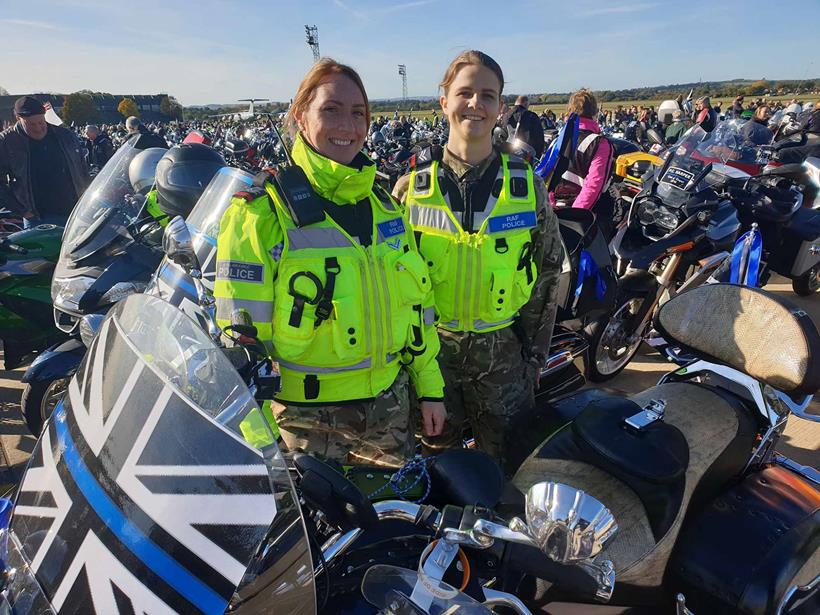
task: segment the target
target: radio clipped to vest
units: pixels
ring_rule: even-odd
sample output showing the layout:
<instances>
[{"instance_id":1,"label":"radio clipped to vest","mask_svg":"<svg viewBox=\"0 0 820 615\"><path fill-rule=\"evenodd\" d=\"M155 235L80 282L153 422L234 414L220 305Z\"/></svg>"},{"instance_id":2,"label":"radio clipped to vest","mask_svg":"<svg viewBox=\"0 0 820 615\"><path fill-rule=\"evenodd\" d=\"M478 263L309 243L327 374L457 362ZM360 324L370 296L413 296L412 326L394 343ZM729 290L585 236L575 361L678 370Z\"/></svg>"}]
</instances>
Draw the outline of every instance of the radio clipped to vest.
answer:
<instances>
[{"instance_id":1,"label":"radio clipped to vest","mask_svg":"<svg viewBox=\"0 0 820 615\"><path fill-rule=\"evenodd\" d=\"M277 192L289 214L297 227L302 227L322 221L325 217L324 203L311 185L303 169L297 165L292 165L282 168L274 175L264 172L256 176L254 182L272 181L277 188Z\"/></svg>"}]
</instances>

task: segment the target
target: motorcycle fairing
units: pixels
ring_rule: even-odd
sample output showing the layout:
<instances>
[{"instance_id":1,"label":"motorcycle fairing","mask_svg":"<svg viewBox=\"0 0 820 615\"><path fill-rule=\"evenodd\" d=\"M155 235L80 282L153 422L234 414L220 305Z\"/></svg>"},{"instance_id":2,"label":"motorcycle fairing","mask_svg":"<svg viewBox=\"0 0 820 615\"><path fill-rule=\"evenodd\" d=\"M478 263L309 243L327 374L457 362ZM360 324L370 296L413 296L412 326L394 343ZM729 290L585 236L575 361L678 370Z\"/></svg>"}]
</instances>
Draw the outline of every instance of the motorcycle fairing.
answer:
<instances>
[{"instance_id":1,"label":"motorcycle fairing","mask_svg":"<svg viewBox=\"0 0 820 615\"><path fill-rule=\"evenodd\" d=\"M105 323L35 449L20 486L11 527L41 587L57 612L224 612L278 510L265 456L225 425L212 420L214 399L171 378L158 365L161 359L138 352L118 322L124 302ZM150 297L139 297L137 308L150 323ZM193 401L199 395L203 405Z\"/></svg>"}]
</instances>

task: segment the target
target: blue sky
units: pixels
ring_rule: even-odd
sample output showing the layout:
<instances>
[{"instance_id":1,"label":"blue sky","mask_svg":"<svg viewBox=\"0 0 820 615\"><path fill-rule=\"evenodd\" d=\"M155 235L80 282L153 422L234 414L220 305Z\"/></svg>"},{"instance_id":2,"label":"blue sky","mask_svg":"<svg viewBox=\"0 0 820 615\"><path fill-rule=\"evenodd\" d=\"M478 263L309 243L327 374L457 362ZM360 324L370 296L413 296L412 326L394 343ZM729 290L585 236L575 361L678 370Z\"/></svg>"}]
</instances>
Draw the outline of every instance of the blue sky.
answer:
<instances>
[{"instance_id":1,"label":"blue sky","mask_svg":"<svg viewBox=\"0 0 820 615\"><path fill-rule=\"evenodd\" d=\"M820 1L696 0L673 2L630 0L591 1L514 0L314 0L269 2L238 0L140 0L136 2L39 0L28 3L0 0L0 85L13 93L36 91L65 92L87 89L117 93L169 92L186 105L225 102L253 96L289 100L313 58L305 41L304 24L318 25L321 51L359 69L371 98L399 97L402 90L396 64L407 64L409 95L432 96L448 62L462 49L478 48L492 55L504 68L508 92L568 91L583 86L604 89L742 77L796 79L820 77L817 45Z\"/></svg>"}]
</instances>

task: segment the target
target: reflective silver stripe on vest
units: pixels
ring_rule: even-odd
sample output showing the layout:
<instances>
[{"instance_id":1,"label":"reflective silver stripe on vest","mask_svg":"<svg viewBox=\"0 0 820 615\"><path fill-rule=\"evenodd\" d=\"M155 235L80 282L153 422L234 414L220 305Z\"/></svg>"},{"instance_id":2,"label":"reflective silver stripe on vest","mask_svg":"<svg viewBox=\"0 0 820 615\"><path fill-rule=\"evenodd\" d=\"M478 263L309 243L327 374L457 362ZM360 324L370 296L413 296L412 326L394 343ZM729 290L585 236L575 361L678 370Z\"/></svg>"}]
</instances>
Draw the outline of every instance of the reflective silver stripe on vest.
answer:
<instances>
[{"instance_id":1,"label":"reflective silver stripe on vest","mask_svg":"<svg viewBox=\"0 0 820 615\"><path fill-rule=\"evenodd\" d=\"M338 367L320 367L313 365L304 365L285 360L279 357L274 358L280 366L299 373L326 374L341 373L370 368L372 364L370 357L353 365ZM386 364L390 364L397 359L398 355L392 354L386 354Z\"/></svg>"},{"instance_id":2,"label":"reflective silver stripe on vest","mask_svg":"<svg viewBox=\"0 0 820 615\"><path fill-rule=\"evenodd\" d=\"M435 310L433 306L424 308L423 315L423 321L425 325L433 325L435 322Z\"/></svg>"},{"instance_id":3,"label":"reflective silver stripe on vest","mask_svg":"<svg viewBox=\"0 0 820 615\"><path fill-rule=\"evenodd\" d=\"M409 208L409 215L411 226L422 226L455 233L456 229L452 221L444 210L440 208L430 207L420 205L412 204Z\"/></svg>"},{"instance_id":4,"label":"reflective silver stripe on vest","mask_svg":"<svg viewBox=\"0 0 820 615\"><path fill-rule=\"evenodd\" d=\"M441 327L445 327L454 328L458 325L458 320L456 319L457 320L452 320L447 322L443 322L439 323Z\"/></svg>"},{"instance_id":5,"label":"reflective silver stripe on vest","mask_svg":"<svg viewBox=\"0 0 820 615\"><path fill-rule=\"evenodd\" d=\"M273 309L273 303L269 301L243 299L220 297L216 297L216 306L218 317L225 320L230 320L231 313L236 309L245 309L255 322L271 323L272 319Z\"/></svg>"},{"instance_id":6,"label":"reflective silver stripe on vest","mask_svg":"<svg viewBox=\"0 0 820 615\"><path fill-rule=\"evenodd\" d=\"M478 230L484 222L490 215L497 204L498 198L497 196L493 194L492 188L489 197L483 211L479 212L474 212L473 217L473 228ZM493 185L500 180L503 182L504 174L504 169L503 164L500 164ZM524 175L526 178L526 173Z\"/></svg>"},{"instance_id":7,"label":"reflective silver stripe on vest","mask_svg":"<svg viewBox=\"0 0 820 615\"><path fill-rule=\"evenodd\" d=\"M473 326L476 331L479 331L506 324L510 323L514 321L514 317L510 317L510 318L503 320L495 322L486 322L482 320L478 319L474 320Z\"/></svg>"},{"instance_id":8,"label":"reflective silver stripe on vest","mask_svg":"<svg viewBox=\"0 0 820 615\"><path fill-rule=\"evenodd\" d=\"M333 227L306 227L304 228L295 228L287 230L287 236L290 250L336 248L344 248L351 247L351 241L340 231Z\"/></svg>"},{"instance_id":9,"label":"reflective silver stripe on vest","mask_svg":"<svg viewBox=\"0 0 820 615\"><path fill-rule=\"evenodd\" d=\"M583 178L576 174L570 171L565 171L562 176L562 180L563 179L569 182L577 185L583 187L585 182Z\"/></svg>"},{"instance_id":10,"label":"reflective silver stripe on vest","mask_svg":"<svg viewBox=\"0 0 820 615\"><path fill-rule=\"evenodd\" d=\"M577 151L580 153L584 153L594 142L600 135L596 133L592 133L585 137L577 147Z\"/></svg>"}]
</instances>

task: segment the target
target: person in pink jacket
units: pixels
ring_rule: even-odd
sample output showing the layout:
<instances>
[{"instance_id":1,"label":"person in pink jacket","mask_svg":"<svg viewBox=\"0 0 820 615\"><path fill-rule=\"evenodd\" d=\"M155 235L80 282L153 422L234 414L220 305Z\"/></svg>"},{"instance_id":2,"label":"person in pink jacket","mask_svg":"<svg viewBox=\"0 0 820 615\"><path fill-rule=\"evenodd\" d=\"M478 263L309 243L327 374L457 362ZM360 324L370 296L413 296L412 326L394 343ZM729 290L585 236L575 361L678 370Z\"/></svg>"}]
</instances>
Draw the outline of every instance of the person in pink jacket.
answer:
<instances>
[{"instance_id":1,"label":"person in pink jacket","mask_svg":"<svg viewBox=\"0 0 820 615\"><path fill-rule=\"evenodd\" d=\"M584 88L571 95L568 106L568 112L578 114L580 119L577 149L574 158L551 194L551 201L555 207L569 206L593 211L606 235L611 228L611 222L613 203L608 191L614 157L614 149L601 132L600 126L593 118L597 116L598 106L595 96L588 89Z\"/></svg>"}]
</instances>

